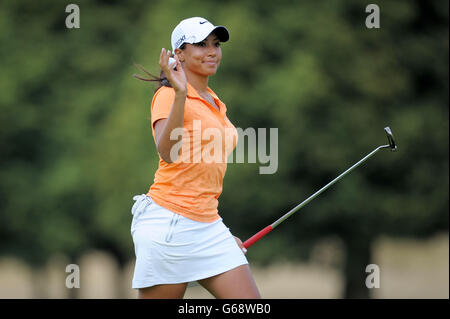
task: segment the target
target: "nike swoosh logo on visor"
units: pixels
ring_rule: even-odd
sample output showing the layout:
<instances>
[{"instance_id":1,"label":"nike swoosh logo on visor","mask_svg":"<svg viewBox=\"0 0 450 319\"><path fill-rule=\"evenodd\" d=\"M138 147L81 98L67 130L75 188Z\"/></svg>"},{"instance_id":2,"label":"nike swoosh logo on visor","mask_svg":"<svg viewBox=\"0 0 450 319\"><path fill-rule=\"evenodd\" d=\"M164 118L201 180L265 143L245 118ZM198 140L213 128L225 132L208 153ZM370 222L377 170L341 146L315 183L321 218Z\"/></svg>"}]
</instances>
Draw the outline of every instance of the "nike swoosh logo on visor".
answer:
<instances>
[{"instance_id":1,"label":"nike swoosh logo on visor","mask_svg":"<svg viewBox=\"0 0 450 319\"><path fill-rule=\"evenodd\" d=\"M205 21L201 22L198 23L203 24L207 22L208 21Z\"/></svg>"}]
</instances>

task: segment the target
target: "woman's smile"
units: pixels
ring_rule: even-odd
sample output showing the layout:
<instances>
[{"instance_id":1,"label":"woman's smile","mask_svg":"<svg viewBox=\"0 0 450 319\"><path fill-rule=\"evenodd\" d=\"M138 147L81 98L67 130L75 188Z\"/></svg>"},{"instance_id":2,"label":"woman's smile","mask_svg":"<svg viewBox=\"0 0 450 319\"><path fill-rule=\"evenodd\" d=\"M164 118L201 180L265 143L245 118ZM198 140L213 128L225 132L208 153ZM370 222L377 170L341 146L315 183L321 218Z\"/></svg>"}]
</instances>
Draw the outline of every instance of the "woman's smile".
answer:
<instances>
[{"instance_id":1,"label":"woman's smile","mask_svg":"<svg viewBox=\"0 0 450 319\"><path fill-rule=\"evenodd\" d=\"M209 66L216 66L217 64L217 62L215 61L204 61L203 63Z\"/></svg>"}]
</instances>

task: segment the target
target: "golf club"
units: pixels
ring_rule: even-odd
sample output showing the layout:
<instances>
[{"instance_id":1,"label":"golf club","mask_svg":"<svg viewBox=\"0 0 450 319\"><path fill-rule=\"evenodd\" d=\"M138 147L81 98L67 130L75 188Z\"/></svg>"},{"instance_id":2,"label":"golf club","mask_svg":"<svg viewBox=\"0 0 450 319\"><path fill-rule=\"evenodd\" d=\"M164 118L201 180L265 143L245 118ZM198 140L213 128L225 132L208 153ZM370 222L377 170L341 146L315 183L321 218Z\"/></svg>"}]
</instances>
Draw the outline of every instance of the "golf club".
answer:
<instances>
[{"instance_id":1,"label":"golf club","mask_svg":"<svg viewBox=\"0 0 450 319\"><path fill-rule=\"evenodd\" d=\"M389 144L387 145L382 145L378 147L363 158L345 171L337 177L301 203L270 225L266 227L254 235L243 243L244 247L248 248L259 240L279 225L296 212L307 204L332 185L358 166L376 153L381 149L389 148L392 151L396 151L397 149L391 129L389 127L385 127L384 130L386 132Z\"/></svg>"}]
</instances>

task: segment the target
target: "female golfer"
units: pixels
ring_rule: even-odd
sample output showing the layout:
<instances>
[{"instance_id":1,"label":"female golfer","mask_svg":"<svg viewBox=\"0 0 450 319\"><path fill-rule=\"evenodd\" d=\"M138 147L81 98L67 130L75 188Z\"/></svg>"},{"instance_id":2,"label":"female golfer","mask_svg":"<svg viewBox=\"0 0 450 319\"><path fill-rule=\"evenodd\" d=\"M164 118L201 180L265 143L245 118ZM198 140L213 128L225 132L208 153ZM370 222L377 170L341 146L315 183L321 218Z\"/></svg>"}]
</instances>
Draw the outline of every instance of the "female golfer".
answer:
<instances>
[{"instance_id":1,"label":"female golfer","mask_svg":"<svg viewBox=\"0 0 450 319\"><path fill-rule=\"evenodd\" d=\"M139 298L183 298L188 283L196 281L217 298L260 298L245 255L245 249L240 240L232 235L218 214L218 200L227 166L226 159L236 146L238 133L226 115L226 106L208 86L208 79L217 72L222 56L220 42L226 42L229 38L228 30L222 26L215 26L203 18L195 17L181 21L172 32L171 42L173 51L162 49L159 61L161 75L156 80L161 83L154 95L151 106L151 116L152 132L160 158L154 181L147 194L134 196L135 203L132 208L133 218L131 232L135 246L136 262L132 287L139 289ZM173 52L176 65L168 62Z\"/></svg>"}]
</instances>

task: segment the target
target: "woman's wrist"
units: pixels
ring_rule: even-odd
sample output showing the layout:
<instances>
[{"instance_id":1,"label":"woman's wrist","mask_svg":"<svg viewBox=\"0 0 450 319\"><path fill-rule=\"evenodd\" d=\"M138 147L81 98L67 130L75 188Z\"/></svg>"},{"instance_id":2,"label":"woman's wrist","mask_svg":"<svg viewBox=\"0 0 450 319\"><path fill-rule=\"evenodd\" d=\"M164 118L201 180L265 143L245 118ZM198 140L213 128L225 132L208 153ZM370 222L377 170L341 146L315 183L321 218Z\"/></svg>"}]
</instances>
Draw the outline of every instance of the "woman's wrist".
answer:
<instances>
[{"instance_id":1,"label":"woman's wrist","mask_svg":"<svg viewBox=\"0 0 450 319\"><path fill-rule=\"evenodd\" d=\"M181 98L185 98L187 94L187 91L185 90L175 89L175 93L176 97Z\"/></svg>"}]
</instances>

